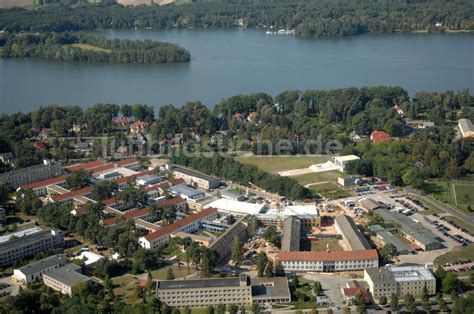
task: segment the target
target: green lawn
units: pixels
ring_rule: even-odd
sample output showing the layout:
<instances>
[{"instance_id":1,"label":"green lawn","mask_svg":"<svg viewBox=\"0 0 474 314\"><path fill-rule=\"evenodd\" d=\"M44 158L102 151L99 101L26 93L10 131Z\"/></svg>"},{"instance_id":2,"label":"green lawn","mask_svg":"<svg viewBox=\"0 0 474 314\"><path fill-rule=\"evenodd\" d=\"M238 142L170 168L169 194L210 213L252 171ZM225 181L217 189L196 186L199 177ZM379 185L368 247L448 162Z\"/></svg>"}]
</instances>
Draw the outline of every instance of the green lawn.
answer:
<instances>
[{"instance_id":1,"label":"green lawn","mask_svg":"<svg viewBox=\"0 0 474 314\"><path fill-rule=\"evenodd\" d=\"M167 266L151 272L153 278L156 279L162 280L166 280L169 267L170 268L171 268L176 278L181 278L189 275L188 274L187 267L183 264L180 269L177 265L173 264L174 265ZM189 269L190 270L190 274L193 274L195 271L192 265Z\"/></svg>"},{"instance_id":2,"label":"green lawn","mask_svg":"<svg viewBox=\"0 0 474 314\"><path fill-rule=\"evenodd\" d=\"M464 211L467 211L469 205L474 208L474 178L462 180L457 181L434 179L429 181L432 186L430 187L432 196L440 201L448 203Z\"/></svg>"},{"instance_id":3,"label":"green lawn","mask_svg":"<svg viewBox=\"0 0 474 314\"><path fill-rule=\"evenodd\" d=\"M82 49L83 50L87 50L97 52L103 52L110 53L111 51L112 50L105 49L95 46L87 44L72 44L71 46Z\"/></svg>"},{"instance_id":4,"label":"green lawn","mask_svg":"<svg viewBox=\"0 0 474 314\"><path fill-rule=\"evenodd\" d=\"M338 177L343 176L344 174L338 171L326 171L328 172L310 173L302 175L295 176L291 177L295 179L302 185L306 185L312 183L330 181L335 183L336 182Z\"/></svg>"},{"instance_id":5,"label":"green lawn","mask_svg":"<svg viewBox=\"0 0 474 314\"><path fill-rule=\"evenodd\" d=\"M290 170L297 169L306 168L311 165L319 163L323 163L327 161L327 157L319 157L303 156L299 155L297 156L255 156L247 157L243 156L235 157L236 160L242 163L247 164L251 164L256 166L260 169L267 172L271 173L276 174L280 171Z\"/></svg>"},{"instance_id":6,"label":"green lawn","mask_svg":"<svg viewBox=\"0 0 474 314\"><path fill-rule=\"evenodd\" d=\"M311 241L311 251L326 251L327 247L328 244L329 246L330 251L342 251L343 249L338 243L338 239L320 239L315 241Z\"/></svg>"},{"instance_id":7,"label":"green lawn","mask_svg":"<svg viewBox=\"0 0 474 314\"><path fill-rule=\"evenodd\" d=\"M114 289L114 294L122 300L129 304L137 303L140 299L137 298L136 293L136 288L139 284L139 280L134 277L135 276L125 275L118 277L112 278L112 281L115 287Z\"/></svg>"},{"instance_id":8,"label":"green lawn","mask_svg":"<svg viewBox=\"0 0 474 314\"><path fill-rule=\"evenodd\" d=\"M439 265L463 259L469 259L474 260L474 244L470 244L469 246L461 247L456 247L454 248L449 252L436 258L434 262L434 264Z\"/></svg>"},{"instance_id":9,"label":"green lawn","mask_svg":"<svg viewBox=\"0 0 474 314\"><path fill-rule=\"evenodd\" d=\"M331 199L335 199L347 197L351 195L352 194L346 191L335 183L331 181L330 182L314 185L309 186L309 189L315 192L324 197Z\"/></svg>"}]
</instances>

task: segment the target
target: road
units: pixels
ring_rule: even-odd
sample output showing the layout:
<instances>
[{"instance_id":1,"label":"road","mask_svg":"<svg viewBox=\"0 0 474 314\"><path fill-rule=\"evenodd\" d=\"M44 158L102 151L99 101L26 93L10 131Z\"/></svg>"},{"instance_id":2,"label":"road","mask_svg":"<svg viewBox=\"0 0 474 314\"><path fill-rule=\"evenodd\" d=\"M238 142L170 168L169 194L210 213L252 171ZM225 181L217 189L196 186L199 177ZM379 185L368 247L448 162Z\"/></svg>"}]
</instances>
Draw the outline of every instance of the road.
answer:
<instances>
[{"instance_id":1,"label":"road","mask_svg":"<svg viewBox=\"0 0 474 314\"><path fill-rule=\"evenodd\" d=\"M454 216L468 223L472 226L474 227L474 215L461 212L460 210L456 210L451 208L445 204L437 200L422 194L411 188L406 188L404 189L405 193L410 194L422 199L422 200L439 209L450 215Z\"/></svg>"}]
</instances>

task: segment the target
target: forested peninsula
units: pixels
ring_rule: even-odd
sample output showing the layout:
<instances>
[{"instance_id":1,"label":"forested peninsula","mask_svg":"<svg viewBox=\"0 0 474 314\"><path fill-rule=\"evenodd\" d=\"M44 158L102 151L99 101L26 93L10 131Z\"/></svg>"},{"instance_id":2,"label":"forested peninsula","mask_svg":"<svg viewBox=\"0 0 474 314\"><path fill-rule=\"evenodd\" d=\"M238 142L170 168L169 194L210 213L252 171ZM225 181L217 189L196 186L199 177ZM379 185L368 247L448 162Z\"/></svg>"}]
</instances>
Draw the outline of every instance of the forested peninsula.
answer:
<instances>
[{"instance_id":1,"label":"forested peninsula","mask_svg":"<svg viewBox=\"0 0 474 314\"><path fill-rule=\"evenodd\" d=\"M316 37L345 36L369 33L382 33L424 31L449 31L474 30L474 2L469 0L452 0L448 1L438 0L355 0L351 1L343 0L194 0L187 4L177 5L124 7L112 1L104 1L99 4L82 4L82 1L70 1L40 6L33 10L15 8L0 10L0 30L11 32L28 31L53 32L105 29L138 29L203 28L211 27L218 28L241 26L253 28L257 27L277 29L281 28L294 29L297 36Z\"/></svg>"},{"instance_id":2,"label":"forested peninsula","mask_svg":"<svg viewBox=\"0 0 474 314\"><path fill-rule=\"evenodd\" d=\"M175 44L146 40L109 39L90 35L82 33L52 33L32 34L28 33L18 34L0 34L0 56L4 58L38 58L51 60L70 61L97 62L126 63L165 63L188 62L190 59L190 53L185 49Z\"/></svg>"}]
</instances>

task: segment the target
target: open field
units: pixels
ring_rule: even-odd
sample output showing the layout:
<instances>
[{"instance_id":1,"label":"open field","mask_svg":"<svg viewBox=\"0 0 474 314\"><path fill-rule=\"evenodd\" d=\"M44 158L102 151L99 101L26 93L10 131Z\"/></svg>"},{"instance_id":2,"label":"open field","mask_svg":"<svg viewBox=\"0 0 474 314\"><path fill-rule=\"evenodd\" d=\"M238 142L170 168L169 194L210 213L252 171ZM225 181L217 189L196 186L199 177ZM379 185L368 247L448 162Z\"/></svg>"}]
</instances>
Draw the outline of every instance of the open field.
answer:
<instances>
[{"instance_id":1,"label":"open field","mask_svg":"<svg viewBox=\"0 0 474 314\"><path fill-rule=\"evenodd\" d=\"M115 296L119 297L127 303L130 304L136 303L140 300L136 295L136 287L139 286L139 280L133 276L129 275L125 275L118 277L112 278L112 281L115 287L113 290Z\"/></svg>"},{"instance_id":2,"label":"open field","mask_svg":"<svg viewBox=\"0 0 474 314\"><path fill-rule=\"evenodd\" d=\"M72 44L72 46L85 50L88 50L98 52L103 52L110 53L111 51L112 50L104 49L99 47L86 44Z\"/></svg>"},{"instance_id":3,"label":"open field","mask_svg":"<svg viewBox=\"0 0 474 314\"><path fill-rule=\"evenodd\" d=\"M307 185L313 183L330 181L336 183L338 177L344 174L340 173L342 172L334 171L327 171L329 172L310 173L298 176L294 176L293 178L297 180L301 185Z\"/></svg>"},{"instance_id":4,"label":"open field","mask_svg":"<svg viewBox=\"0 0 474 314\"><path fill-rule=\"evenodd\" d=\"M317 239L319 240L311 241L311 251L326 251L328 244L329 246L330 251L341 251L344 249L338 244L339 239Z\"/></svg>"},{"instance_id":5,"label":"open field","mask_svg":"<svg viewBox=\"0 0 474 314\"><path fill-rule=\"evenodd\" d=\"M276 174L280 171L290 170L295 169L306 168L313 164L322 163L327 161L327 157L304 156L298 155L300 156L254 156L248 157L240 156L234 158L238 161L245 164L251 164L256 166L260 169L267 172L271 173Z\"/></svg>"},{"instance_id":6,"label":"open field","mask_svg":"<svg viewBox=\"0 0 474 314\"><path fill-rule=\"evenodd\" d=\"M34 5L34 1L32 0L1 0L0 3L0 8L1 8L22 7Z\"/></svg>"},{"instance_id":7,"label":"open field","mask_svg":"<svg viewBox=\"0 0 474 314\"><path fill-rule=\"evenodd\" d=\"M348 192L343 189L335 183L331 181L325 183L312 185L308 187L311 190L326 198L331 199L332 199L344 198L352 195Z\"/></svg>"},{"instance_id":8,"label":"open field","mask_svg":"<svg viewBox=\"0 0 474 314\"><path fill-rule=\"evenodd\" d=\"M470 244L470 245L463 247L458 246L453 248L451 251L445 254L438 257L434 260L434 264L439 265L463 259L469 259L474 260L474 244Z\"/></svg>"},{"instance_id":9,"label":"open field","mask_svg":"<svg viewBox=\"0 0 474 314\"><path fill-rule=\"evenodd\" d=\"M171 268L176 278L180 278L188 276L187 266L186 265L182 265L180 269L177 265L173 264L174 265L167 266L151 272L153 279L166 280L168 269ZM189 269L190 271L189 275L190 274L192 274L196 271L194 269L191 265Z\"/></svg>"},{"instance_id":10,"label":"open field","mask_svg":"<svg viewBox=\"0 0 474 314\"><path fill-rule=\"evenodd\" d=\"M468 210L468 206L474 207L474 178L467 179L458 181L444 180L432 180L428 181L433 185L431 195L437 199L443 202L449 203L455 207L467 212Z\"/></svg>"}]
</instances>

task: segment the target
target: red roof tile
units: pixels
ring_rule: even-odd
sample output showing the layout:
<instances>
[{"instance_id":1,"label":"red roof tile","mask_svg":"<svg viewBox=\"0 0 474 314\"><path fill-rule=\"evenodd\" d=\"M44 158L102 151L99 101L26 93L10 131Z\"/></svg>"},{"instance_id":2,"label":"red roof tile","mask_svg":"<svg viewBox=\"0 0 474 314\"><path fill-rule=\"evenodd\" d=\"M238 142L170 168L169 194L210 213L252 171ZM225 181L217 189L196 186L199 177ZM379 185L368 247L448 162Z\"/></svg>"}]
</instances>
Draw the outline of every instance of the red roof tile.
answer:
<instances>
[{"instance_id":1,"label":"red roof tile","mask_svg":"<svg viewBox=\"0 0 474 314\"><path fill-rule=\"evenodd\" d=\"M65 169L69 170L70 171L75 171L83 169L88 169L99 166L103 164L103 161L99 160L94 160L96 161L86 162L88 163L77 164L65 167Z\"/></svg>"},{"instance_id":2,"label":"red roof tile","mask_svg":"<svg viewBox=\"0 0 474 314\"><path fill-rule=\"evenodd\" d=\"M63 194L56 194L51 196L52 200L55 202L60 201L66 199L72 198L77 196L81 196L87 194L88 194L92 191L92 187L90 186L84 188L71 191L71 192Z\"/></svg>"},{"instance_id":3,"label":"red roof tile","mask_svg":"<svg viewBox=\"0 0 474 314\"><path fill-rule=\"evenodd\" d=\"M343 292L346 297L354 297L358 294L362 294L363 295L365 300L368 300L369 298L368 292L364 289L360 287L356 287L352 288L343 288Z\"/></svg>"},{"instance_id":4,"label":"red roof tile","mask_svg":"<svg viewBox=\"0 0 474 314\"><path fill-rule=\"evenodd\" d=\"M93 173L97 173L109 170L115 168L115 164L111 163L107 163L97 167L89 168L88 170Z\"/></svg>"},{"instance_id":5,"label":"red roof tile","mask_svg":"<svg viewBox=\"0 0 474 314\"><path fill-rule=\"evenodd\" d=\"M347 251L339 251L327 252L323 251L301 252L280 252L278 255L278 259L281 261L332 261L347 260L378 259L378 255L377 250L373 249L371 250Z\"/></svg>"},{"instance_id":6,"label":"red roof tile","mask_svg":"<svg viewBox=\"0 0 474 314\"><path fill-rule=\"evenodd\" d=\"M195 214L190 215L181 220L178 221L161 229L151 233L144 237L149 241L151 241L155 239L159 238L176 230L180 228L190 224L207 216L217 211L212 207L206 209Z\"/></svg>"},{"instance_id":7,"label":"red roof tile","mask_svg":"<svg viewBox=\"0 0 474 314\"><path fill-rule=\"evenodd\" d=\"M123 166L137 162L139 161L135 158L129 158L131 159L127 159L121 160L116 162L117 167L119 167Z\"/></svg>"},{"instance_id":8,"label":"red roof tile","mask_svg":"<svg viewBox=\"0 0 474 314\"><path fill-rule=\"evenodd\" d=\"M39 181L21 186L21 187L23 190L27 190L34 189L40 187L47 186L60 183L65 181L67 177L63 176L59 176L61 177L57 177L45 180Z\"/></svg>"},{"instance_id":9,"label":"red roof tile","mask_svg":"<svg viewBox=\"0 0 474 314\"><path fill-rule=\"evenodd\" d=\"M390 139L390 135L383 131L373 131L371 134L371 139L374 143L378 143L386 141Z\"/></svg>"}]
</instances>

